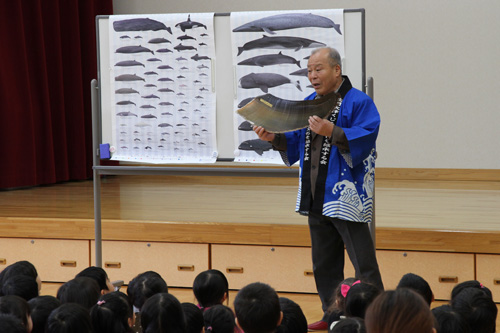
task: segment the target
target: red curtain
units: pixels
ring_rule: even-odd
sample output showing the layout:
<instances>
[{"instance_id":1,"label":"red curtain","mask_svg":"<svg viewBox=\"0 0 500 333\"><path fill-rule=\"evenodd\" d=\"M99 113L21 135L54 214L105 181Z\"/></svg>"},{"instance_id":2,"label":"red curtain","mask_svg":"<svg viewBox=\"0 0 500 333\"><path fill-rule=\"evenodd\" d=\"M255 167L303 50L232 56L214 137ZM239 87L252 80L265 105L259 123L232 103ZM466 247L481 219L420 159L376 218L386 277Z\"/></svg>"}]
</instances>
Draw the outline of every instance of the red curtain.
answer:
<instances>
[{"instance_id":1,"label":"red curtain","mask_svg":"<svg viewBox=\"0 0 500 333\"><path fill-rule=\"evenodd\" d=\"M20 187L54 183L62 181L89 179L92 174L92 143L90 81L97 76L97 63L95 15L112 15L112 0L48 0L26 1L9 0L0 2L0 188Z\"/></svg>"}]
</instances>

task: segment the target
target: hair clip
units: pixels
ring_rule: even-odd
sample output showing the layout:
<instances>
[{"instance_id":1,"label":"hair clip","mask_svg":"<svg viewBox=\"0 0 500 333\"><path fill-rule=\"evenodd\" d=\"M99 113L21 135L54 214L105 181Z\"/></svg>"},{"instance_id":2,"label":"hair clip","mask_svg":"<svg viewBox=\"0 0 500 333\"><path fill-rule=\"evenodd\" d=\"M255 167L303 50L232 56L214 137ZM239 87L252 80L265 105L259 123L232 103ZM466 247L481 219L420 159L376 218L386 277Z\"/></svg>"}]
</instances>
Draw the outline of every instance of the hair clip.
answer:
<instances>
[{"instance_id":1,"label":"hair clip","mask_svg":"<svg viewBox=\"0 0 500 333\"><path fill-rule=\"evenodd\" d=\"M341 287L341 293L344 298L346 297L348 292L352 286L361 282L360 280L356 280L350 287L348 284L342 284Z\"/></svg>"},{"instance_id":2,"label":"hair clip","mask_svg":"<svg viewBox=\"0 0 500 333\"><path fill-rule=\"evenodd\" d=\"M97 305L102 306L100 305L107 303L103 300L99 300L97 303Z\"/></svg>"}]
</instances>

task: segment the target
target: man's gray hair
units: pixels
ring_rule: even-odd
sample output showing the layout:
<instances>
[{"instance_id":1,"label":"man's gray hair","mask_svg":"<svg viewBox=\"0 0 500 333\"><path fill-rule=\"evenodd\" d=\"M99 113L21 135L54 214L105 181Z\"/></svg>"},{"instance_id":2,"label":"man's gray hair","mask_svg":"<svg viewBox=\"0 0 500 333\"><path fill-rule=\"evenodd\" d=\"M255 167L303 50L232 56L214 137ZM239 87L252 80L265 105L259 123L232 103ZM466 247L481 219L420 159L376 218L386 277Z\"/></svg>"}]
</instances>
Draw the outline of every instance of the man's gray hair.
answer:
<instances>
[{"instance_id":1,"label":"man's gray hair","mask_svg":"<svg viewBox=\"0 0 500 333\"><path fill-rule=\"evenodd\" d=\"M320 48L315 49L311 52L311 56L312 55L324 49L328 50L329 59L329 63L331 67L333 67L338 64L342 72L342 66L341 57L339 53L335 48L329 47L322 47Z\"/></svg>"}]
</instances>

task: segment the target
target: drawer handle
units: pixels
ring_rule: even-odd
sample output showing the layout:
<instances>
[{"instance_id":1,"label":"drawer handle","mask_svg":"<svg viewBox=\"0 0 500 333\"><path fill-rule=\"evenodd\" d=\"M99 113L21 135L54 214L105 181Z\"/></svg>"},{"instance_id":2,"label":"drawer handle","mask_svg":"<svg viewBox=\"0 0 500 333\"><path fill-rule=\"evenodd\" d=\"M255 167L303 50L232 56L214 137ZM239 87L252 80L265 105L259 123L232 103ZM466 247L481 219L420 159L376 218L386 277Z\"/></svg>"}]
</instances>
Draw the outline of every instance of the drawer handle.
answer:
<instances>
[{"instance_id":1,"label":"drawer handle","mask_svg":"<svg viewBox=\"0 0 500 333\"><path fill-rule=\"evenodd\" d=\"M178 265L178 271L193 271L195 270L195 266L193 265Z\"/></svg>"},{"instance_id":2,"label":"drawer handle","mask_svg":"<svg viewBox=\"0 0 500 333\"><path fill-rule=\"evenodd\" d=\"M0 265L6 265L7 264L7 260L4 258L0 258Z\"/></svg>"},{"instance_id":3,"label":"drawer handle","mask_svg":"<svg viewBox=\"0 0 500 333\"><path fill-rule=\"evenodd\" d=\"M77 267L77 261L69 260L61 260L60 262L60 266L63 267Z\"/></svg>"},{"instance_id":4,"label":"drawer handle","mask_svg":"<svg viewBox=\"0 0 500 333\"><path fill-rule=\"evenodd\" d=\"M440 276L439 278L439 282L442 283L458 283L458 277L448 276Z\"/></svg>"},{"instance_id":5,"label":"drawer handle","mask_svg":"<svg viewBox=\"0 0 500 333\"><path fill-rule=\"evenodd\" d=\"M227 273L235 273L242 274L244 272L244 268L242 267L227 267L226 270Z\"/></svg>"},{"instance_id":6,"label":"drawer handle","mask_svg":"<svg viewBox=\"0 0 500 333\"><path fill-rule=\"evenodd\" d=\"M312 270L305 270L304 272L304 276L310 277L308 276L313 277L314 275L314 274Z\"/></svg>"},{"instance_id":7,"label":"drawer handle","mask_svg":"<svg viewBox=\"0 0 500 333\"><path fill-rule=\"evenodd\" d=\"M494 279L493 283L494 281L494 285L500 285L500 279Z\"/></svg>"},{"instance_id":8,"label":"drawer handle","mask_svg":"<svg viewBox=\"0 0 500 333\"><path fill-rule=\"evenodd\" d=\"M121 268L121 262L105 262L105 268Z\"/></svg>"}]
</instances>

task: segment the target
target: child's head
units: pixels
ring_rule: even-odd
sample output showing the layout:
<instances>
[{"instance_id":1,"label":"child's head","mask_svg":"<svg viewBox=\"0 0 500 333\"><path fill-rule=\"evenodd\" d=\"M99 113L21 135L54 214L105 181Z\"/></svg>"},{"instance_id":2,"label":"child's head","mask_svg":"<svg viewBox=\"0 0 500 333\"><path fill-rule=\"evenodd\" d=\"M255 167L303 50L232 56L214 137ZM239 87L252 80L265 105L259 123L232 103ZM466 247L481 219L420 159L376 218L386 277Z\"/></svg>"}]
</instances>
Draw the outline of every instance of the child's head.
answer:
<instances>
[{"instance_id":1,"label":"child's head","mask_svg":"<svg viewBox=\"0 0 500 333\"><path fill-rule=\"evenodd\" d=\"M248 285L241 289L237 294L234 303L234 307L238 325L246 333L266 333L275 332L276 328L280 325L282 317L282 313L280 309L279 297L274 289L267 284L256 282Z\"/></svg>"},{"instance_id":2,"label":"child's head","mask_svg":"<svg viewBox=\"0 0 500 333\"><path fill-rule=\"evenodd\" d=\"M147 271L140 274L130 281L127 289L127 293L133 306L140 310L147 299L155 294L160 293L168 293L168 288L167 284L163 278L157 273L153 271Z\"/></svg>"},{"instance_id":3,"label":"child's head","mask_svg":"<svg viewBox=\"0 0 500 333\"><path fill-rule=\"evenodd\" d=\"M429 305L433 302L434 296L432 291L427 281L420 276L412 273L406 273L401 279L398 284L397 288L407 288L411 289L420 294Z\"/></svg>"},{"instance_id":4,"label":"child's head","mask_svg":"<svg viewBox=\"0 0 500 333\"><path fill-rule=\"evenodd\" d=\"M89 311L96 303L100 295L100 289L98 283L93 279L86 277L77 277L63 284L58 290L57 294L57 298L62 304L69 303L76 303L81 305Z\"/></svg>"},{"instance_id":5,"label":"child's head","mask_svg":"<svg viewBox=\"0 0 500 333\"><path fill-rule=\"evenodd\" d=\"M9 295L0 297L0 313L12 315L17 318L22 322L24 326L26 331L31 332L33 325L32 320L30 314L30 309L28 304L26 300L18 296L13 295Z\"/></svg>"},{"instance_id":6,"label":"child's head","mask_svg":"<svg viewBox=\"0 0 500 333\"><path fill-rule=\"evenodd\" d=\"M197 275L193 283L193 292L201 308L204 309L218 304L222 304L227 297L229 288L228 281L224 274L220 270L211 269L202 272Z\"/></svg>"},{"instance_id":7,"label":"child's head","mask_svg":"<svg viewBox=\"0 0 500 333\"><path fill-rule=\"evenodd\" d=\"M301 308L298 304L293 301L289 299L284 297L280 297L279 300L281 310L283 314L283 318L280 325L278 326L277 331L279 333L306 333L308 330L307 324L307 320Z\"/></svg>"},{"instance_id":8,"label":"child's head","mask_svg":"<svg viewBox=\"0 0 500 333\"><path fill-rule=\"evenodd\" d=\"M366 329L364 319L356 317L352 317L348 318L344 318L334 323L330 326L329 333L366 333Z\"/></svg>"},{"instance_id":9,"label":"child's head","mask_svg":"<svg viewBox=\"0 0 500 333\"><path fill-rule=\"evenodd\" d=\"M378 288L373 285L366 283L358 283L352 285L349 289L345 298L345 303L344 312L345 316L350 317L358 317L364 319L366 310L375 298L379 295L380 291Z\"/></svg>"},{"instance_id":10,"label":"child's head","mask_svg":"<svg viewBox=\"0 0 500 333\"><path fill-rule=\"evenodd\" d=\"M394 332L417 333L428 333L435 332L434 325L434 319L428 305L425 301L422 296L411 290L406 288L387 291L380 294L375 299L368 308L365 317L365 323L367 331L373 333L390 333Z\"/></svg>"},{"instance_id":11,"label":"child's head","mask_svg":"<svg viewBox=\"0 0 500 333\"><path fill-rule=\"evenodd\" d=\"M26 328L20 320L14 316L9 314L1 314L0 312L0 332L19 333L25 333L27 332Z\"/></svg>"},{"instance_id":12,"label":"child's head","mask_svg":"<svg viewBox=\"0 0 500 333\"><path fill-rule=\"evenodd\" d=\"M55 309L61 305L60 301L56 298L52 296L39 296L27 301L30 308L33 325L32 333L44 333L47 320L51 312Z\"/></svg>"},{"instance_id":13,"label":"child's head","mask_svg":"<svg viewBox=\"0 0 500 333\"><path fill-rule=\"evenodd\" d=\"M14 276L24 275L33 277L36 281L38 286L38 290L42 289L41 288L41 280L34 265L31 262L23 260L25 261L19 261L12 264L6 267L0 274L0 285L3 285L4 281Z\"/></svg>"},{"instance_id":14,"label":"child's head","mask_svg":"<svg viewBox=\"0 0 500 333\"><path fill-rule=\"evenodd\" d=\"M98 284L101 290L101 294L103 294L114 291L114 288L109 279L107 274L103 268L94 266L86 268L76 275L75 277L88 277L94 279Z\"/></svg>"},{"instance_id":15,"label":"child's head","mask_svg":"<svg viewBox=\"0 0 500 333\"><path fill-rule=\"evenodd\" d=\"M91 320L95 333L118 333L133 332L132 327L134 320L134 316L132 306L129 301L128 296L121 292L117 291L102 295L97 302L92 308L90 312Z\"/></svg>"},{"instance_id":16,"label":"child's head","mask_svg":"<svg viewBox=\"0 0 500 333\"><path fill-rule=\"evenodd\" d=\"M11 276L3 281L2 290L2 295L16 295L26 300L27 301L35 297L39 296L39 291L37 282L35 278L31 276L27 275L19 275L17 276Z\"/></svg>"},{"instance_id":17,"label":"child's head","mask_svg":"<svg viewBox=\"0 0 500 333\"><path fill-rule=\"evenodd\" d=\"M203 313L205 330L206 333L234 333L235 327L235 316L232 310L228 307L224 305L215 305L209 308Z\"/></svg>"},{"instance_id":18,"label":"child's head","mask_svg":"<svg viewBox=\"0 0 500 333\"><path fill-rule=\"evenodd\" d=\"M482 291L488 296L492 299L492 294L490 290L477 280L469 280L460 283L456 285L455 286L452 290L451 295L451 299L453 299L463 290L467 288L476 288Z\"/></svg>"},{"instance_id":19,"label":"child's head","mask_svg":"<svg viewBox=\"0 0 500 333\"><path fill-rule=\"evenodd\" d=\"M93 333L89 312L87 309L76 303L66 303L53 310L47 321L46 333Z\"/></svg>"},{"instance_id":20,"label":"child's head","mask_svg":"<svg viewBox=\"0 0 500 333\"><path fill-rule=\"evenodd\" d=\"M158 293L147 299L142 308L141 313L141 325L144 333L186 333L184 314L180 302L173 295L166 293Z\"/></svg>"},{"instance_id":21,"label":"child's head","mask_svg":"<svg viewBox=\"0 0 500 333\"><path fill-rule=\"evenodd\" d=\"M468 324L463 316L453 309L450 305L446 304L438 307L433 308L431 311L436 321L437 326L436 328L439 333L466 333L470 332Z\"/></svg>"},{"instance_id":22,"label":"child's head","mask_svg":"<svg viewBox=\"0 0 500 333\"><path fill-rule=\"evenodd\" d=\"M472 331L488 333L489 332L495 332L496 326L496 319L498 310L491 297L488 296L484 291L479 288L471 287L473 288L466 288L460 291L450 302L452 308L464 317Z\"/></svg>"},{"instance_id":23,"label":"child's head","mask_svg":"<svg viewBox=\"0 0 500 333\"><path fill-rule=\"evenodd\" d=\"M184 313L186 325L186 333L199 333L203 330L204 324L204 320L203 313L199 307L192 303L186 302L181 304Z\"/></svg>"},{"instance_id":24,"label":"child's head","mask_svg":"<svg viewBox=\"0 0 500 333\"><path fill-rule=\"evenodd\" d=\"M348 289L349 290L353 283L360 283L360 279L359 281L358 279L351 277L345 279L337 285L336 289L335 289L333 298L333 302L329 307L328 312L343 311L343 310L345 306L345 298L347 294Z\"/></svg>"}]
</instances>

